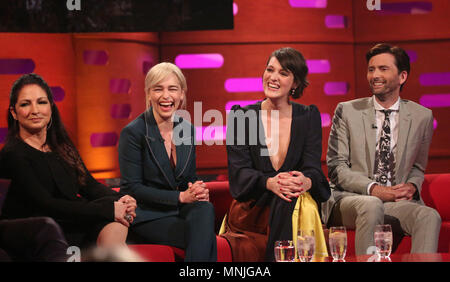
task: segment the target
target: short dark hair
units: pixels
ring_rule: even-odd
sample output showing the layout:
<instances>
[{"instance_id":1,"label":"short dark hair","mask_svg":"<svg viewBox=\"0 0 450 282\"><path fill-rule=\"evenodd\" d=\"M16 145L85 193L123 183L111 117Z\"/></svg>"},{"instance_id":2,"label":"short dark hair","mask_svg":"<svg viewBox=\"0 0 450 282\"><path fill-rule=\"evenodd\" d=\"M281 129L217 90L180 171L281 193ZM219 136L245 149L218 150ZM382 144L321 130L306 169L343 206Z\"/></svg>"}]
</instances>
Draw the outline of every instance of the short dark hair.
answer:
<instances>
[{"instance_id":1,"label":"short dark hair","mask_svg":"<svg viewBox=\"0 0 450 282\"><path fill-rule=\"evenodd\" d=\"M294 92L295 93L291 96L295 99L300 98L302 95L304 90L309 84L306 78L308 73L308 69L306 61L302 54L297 50L293 48L289 47L284 47L274 51L269 57L267 61L266 66L267 66L271 58L275 57L283 68L290 71L294 75L294 80L298 85Z\"/></svg>"},{"instance_id":2,"label":"short dark hair","mask_svg":"<svg viewBox=\"0 0 450 282\"><path fill-rule=\"evenodd\" d=\"M398 72L399 74L404 71L406 71L409 78L410 68L410 58L405 50L397 46L392 46L386 43L379 43L374 46L367 52L366 56L367 64L371 58L379 54L388 53L394 56L395 60L396 67L398 68ZM406 82L406 81L400 86L400 92Z\"/></svg>"}]
</instances>

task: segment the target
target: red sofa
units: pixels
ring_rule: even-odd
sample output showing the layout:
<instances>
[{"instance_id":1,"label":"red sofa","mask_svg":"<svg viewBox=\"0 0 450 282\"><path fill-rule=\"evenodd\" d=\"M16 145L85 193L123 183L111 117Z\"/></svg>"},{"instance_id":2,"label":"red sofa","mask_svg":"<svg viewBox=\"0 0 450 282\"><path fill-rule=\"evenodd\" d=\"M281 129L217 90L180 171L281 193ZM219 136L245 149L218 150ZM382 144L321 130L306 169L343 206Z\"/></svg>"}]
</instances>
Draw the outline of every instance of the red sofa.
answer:
<instances>
[{"instance_id":1,"label":"red sofa","mask_svg":"<svg viewBox=\"0 0 450 282\"><path fill-rule=\"evenodd\" d=\"M437 210L441 217L442 222L441 227L439 239L438 250L439 253L450 253L450 173L446 173L444 174L429 174L425 176L425 180L422 188L421 195L426 205L433 208Z\"/></svg>"},{"instance_id":2,"label":"red sofa","mask_svg":"<svg viewBox=\"0 0 450 282\"><path fill-rule=\"evenodd\" d=\"M421 195L426 205L435 208L441 216L442 222L439 241L438 252L443 253L450 253L450 173L444 174L426 174L422 189ZM232 198L229 192L228 181L207 182L208 189L210 190L210 201L214 204L216 215L216 232L218 232L224 216L229 208ZM184 251L180 249L172 247L160 245L130 245L130 248L134 250L149 261L157 261L161 262L174 261L182 261L184 256ZM218 236L218 261L223 262L227 262L232 261L231 251L227 241ZM405 236L400 243L395 251L396 254L409 253L411 246L411 237ZM355 234L354 230L348 230L348 247L347 256L355 255L354 242ZM327 234L328 229L324 231Z\"/></svg>"}]
</instances>

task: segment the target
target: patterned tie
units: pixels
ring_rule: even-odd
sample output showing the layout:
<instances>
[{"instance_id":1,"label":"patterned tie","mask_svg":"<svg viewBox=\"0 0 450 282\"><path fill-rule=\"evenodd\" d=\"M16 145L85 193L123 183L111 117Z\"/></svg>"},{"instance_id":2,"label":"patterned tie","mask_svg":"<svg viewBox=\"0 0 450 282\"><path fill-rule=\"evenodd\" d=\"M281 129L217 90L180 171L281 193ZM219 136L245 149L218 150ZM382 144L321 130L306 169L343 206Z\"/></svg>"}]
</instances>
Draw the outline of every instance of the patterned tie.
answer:
<instances>
[{"instance_id":1,"label":"patterned tie","mask_svg":"<svg viewBox=\"0 0 450 282\"><path fill-rule=\"evenodd\" d=\"M374 174L375 180L379 183L384 186L390 186L395 185L395 177L394 173L395 165L395 158L393 153L391 150L391 138L390 121L389 116L392 110L380 110L385 114L385 118L380 135L380 138L376 148L375 161Z\"/></svg>"}]
</instances>

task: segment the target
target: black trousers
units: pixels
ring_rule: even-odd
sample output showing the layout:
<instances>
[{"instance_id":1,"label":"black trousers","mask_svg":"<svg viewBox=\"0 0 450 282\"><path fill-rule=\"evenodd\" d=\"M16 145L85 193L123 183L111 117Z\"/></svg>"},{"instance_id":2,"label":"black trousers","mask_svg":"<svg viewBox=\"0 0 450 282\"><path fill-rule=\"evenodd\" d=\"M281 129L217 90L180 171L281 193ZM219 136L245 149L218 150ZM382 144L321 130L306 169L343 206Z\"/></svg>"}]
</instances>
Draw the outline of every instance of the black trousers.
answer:
<instances>
[{"instance_id":1,"label":"black trousers","mask_svg":"<svg viewBox=\"0 0 450 282\"><path fill-rule=\"evenodd\" d=\"M56 222L52 219L47 217L34 217L30 218L7 220L0 220L0 261L32 261L61 262L66 261L68 245L60 228Z\"/></svg>"},{"instance_id":2,"label":"black trousers","mask_svg":"<svg viewBox=\"0 0 450 282\"><path fill-rule=\"evenodd\" d=\"M177 247L185 250L185 261L210 262L217 261L217 243L214 228L214 223L215 215L213 205L209 202L196 202L188 204L181 205L178 216L171 216L137 224L132 226L131 231L135 233L143 239L143 243L160 244Z\"/></svg>"},{"instance_id":3,"label":"black trousers","mask_svg":"<svg viewBox=\"0 0 450 282\"><path fill-rule=\"evenodd\" d=\"M273 196L271 211L269 218L269 233L266 251L266 261L271 262L275 262L274 250L275 242L278 240L292 240L292 216L296 203L296 199L293 199L292 202L287 202L277 196Z\"/></svg>"}]
</instances>

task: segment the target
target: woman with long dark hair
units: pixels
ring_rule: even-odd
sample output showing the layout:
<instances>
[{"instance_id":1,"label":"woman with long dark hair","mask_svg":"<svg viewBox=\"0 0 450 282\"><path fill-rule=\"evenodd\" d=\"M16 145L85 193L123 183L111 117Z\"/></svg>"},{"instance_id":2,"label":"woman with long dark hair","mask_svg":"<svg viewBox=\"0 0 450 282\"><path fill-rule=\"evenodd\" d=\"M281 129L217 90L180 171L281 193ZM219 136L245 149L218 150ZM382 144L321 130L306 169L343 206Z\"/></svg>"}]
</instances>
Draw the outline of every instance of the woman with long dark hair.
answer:
<instances>
[{"instance_id":1,"label":"woman with long dark hair","mask_svg":"<svg viewBox=\"0 0 450 282\"><path fill-rule=\"evenodd\" d=\"M41 76L34 74L25 74L14 83L10 95L10 103L7 114L8 124L8 133L5 145L0 154L1 160L1 171L2 177L11 179L11 184L8 195L5 201L2 216L4 218L22 218L40 216L48 216L54 219L62 228L69 244L86 247L95 243L102 246L124 245L128 232L128 228L135 216L136 201L131 196L124 196L110 189L99 183L91 176L64 127L50 88Z\"/></svg>"}]
</instances>

